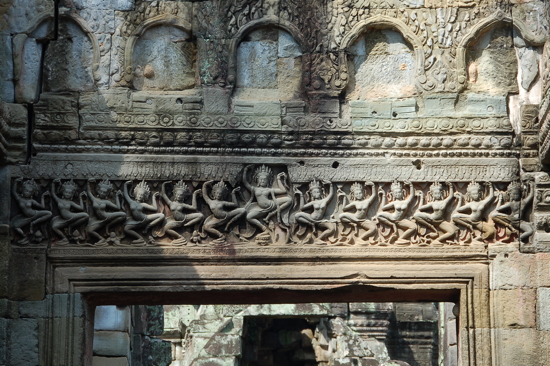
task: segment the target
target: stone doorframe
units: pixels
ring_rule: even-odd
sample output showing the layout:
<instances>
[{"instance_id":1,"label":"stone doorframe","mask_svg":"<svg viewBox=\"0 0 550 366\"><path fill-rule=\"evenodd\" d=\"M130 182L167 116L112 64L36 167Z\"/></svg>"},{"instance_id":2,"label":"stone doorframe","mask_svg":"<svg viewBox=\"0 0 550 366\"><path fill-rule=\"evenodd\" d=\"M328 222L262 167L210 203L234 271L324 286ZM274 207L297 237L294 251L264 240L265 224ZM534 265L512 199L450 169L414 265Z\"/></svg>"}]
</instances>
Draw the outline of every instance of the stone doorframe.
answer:
<instances>
[{"instance_id":1,"label":"stone doorframe","mask_svg":"<svg viewBox=\"0 0 550 366\"><path fill-rule=\"evenodd\" d=\"M461 365L476 366L498 364L492 352L494 336L490 312L491 302L489 291L489 262L480 257L467 260L424 261L404 255L397 260L328 260L306 261L296 258L292 261L258 261L228 260L230 249L208 259L192 260L169 256L140 256L124 255L122 248L103 260L82 258L82 252L50 251L48 292L55 294L67 294L66 309L69 313L77 313L83 308L87 321L69 321L53 323L51 328L50 359L57 365L90 365L94 307L100 305L152 304L230 304L371 301L375 302L402 301L445 301L458 303L460 310L457 324Z\"/></svg>"}]
</instances>

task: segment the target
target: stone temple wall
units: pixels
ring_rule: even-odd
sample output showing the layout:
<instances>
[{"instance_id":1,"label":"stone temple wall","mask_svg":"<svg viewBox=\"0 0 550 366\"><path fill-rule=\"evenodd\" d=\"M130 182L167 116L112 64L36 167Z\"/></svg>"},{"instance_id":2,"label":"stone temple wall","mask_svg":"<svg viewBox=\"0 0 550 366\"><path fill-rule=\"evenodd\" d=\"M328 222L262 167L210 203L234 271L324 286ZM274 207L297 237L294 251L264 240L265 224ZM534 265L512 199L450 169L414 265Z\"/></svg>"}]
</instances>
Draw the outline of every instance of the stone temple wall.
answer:
<instances>
[{"instance_id":1,"label":"stone temple wall","mask_svg":"<svg viewBox=\"0 0 550 366\"><path fill-rule=\"evenodd\" d=\"M459 358L462 365L549 364L550 253L550 150L549 3L535 0L234 0L188 1L104 0L11 0L0 5L0 365L91 365L94 309L96 305L376 301L446 301L459 303Z\"/></svg>"}]
</instances>

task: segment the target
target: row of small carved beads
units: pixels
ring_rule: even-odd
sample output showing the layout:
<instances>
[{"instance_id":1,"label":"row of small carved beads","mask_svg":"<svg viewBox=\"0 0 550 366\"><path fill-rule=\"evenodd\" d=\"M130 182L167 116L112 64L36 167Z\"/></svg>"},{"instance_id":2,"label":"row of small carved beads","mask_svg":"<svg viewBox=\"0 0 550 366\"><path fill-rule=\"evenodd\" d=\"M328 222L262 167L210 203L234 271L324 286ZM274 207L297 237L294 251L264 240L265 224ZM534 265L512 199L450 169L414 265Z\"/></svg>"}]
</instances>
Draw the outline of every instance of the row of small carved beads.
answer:
<instances>
[{"instance_id":1,"label":"row of small carved beads","mask_svg":"<svg viewBox=\"0 0 550 366\"><path fill-rule=\"evenodd\" d=\"M16 211L11 218L14 245L99 246L185 246L264 245L393 246L426 246L507 244L519 240L528 241L533 232L533 226L527 219L534 193L534 183L448 182L333 182L315 179L306 184L291 182L284 169L249 165L242 170L241 183L231 188L225 181L190 182L180 181L95 181L54 180L42 186L36 180L19 178L13 182L12 194Z\"/></svg>"}]
</instances>

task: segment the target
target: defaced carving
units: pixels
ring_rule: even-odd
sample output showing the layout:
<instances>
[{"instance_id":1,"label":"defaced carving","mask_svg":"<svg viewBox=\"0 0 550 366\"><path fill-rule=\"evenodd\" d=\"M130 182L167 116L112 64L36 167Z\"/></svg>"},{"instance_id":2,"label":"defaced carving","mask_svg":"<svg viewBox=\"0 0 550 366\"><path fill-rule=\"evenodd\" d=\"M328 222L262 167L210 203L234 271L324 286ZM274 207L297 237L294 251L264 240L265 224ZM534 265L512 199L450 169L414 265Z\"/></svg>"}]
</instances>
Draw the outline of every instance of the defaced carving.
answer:
<instances>
[{"instance_id":1,"label":"defaced carving","mask_svg":"<svg viewBox=\"0 0 550 366\"><path fill-rule=\"evenodd\" d=\"M87 193L95 216L92 216L86 230L89 239L91 238L99 240L94 245L107 245L110 241L118 245L120 236L109 229L116 224L120 224L124 222L127 217L121 205L121 199L122 193L119 189L116 193L115 198L116 204L112 202L109 198L114 190L113 185L107 180L103 180L96 184L96 197L92 192L91 184L96 183L96 179L89 179L87 183ZM105 228L105 238L97 231Z\"/></svg>"},{"instance_id":2,"label":"defaced carving","mask_svg":"<svg viewBox=\"0 0 550 366\"><path fill-rule=\"evenodd\" d=\"M459 200L458 207L452 217L453 222L458 225L464 227L468 230L464 238L460 238L463 243L470 241L474 244L483 244L483 240L491 239L495 236L496 230L493 224L483 221L483 213L488 206L492 203L495 197L493 184L489 182L485 182L485 186L489 187L489 193L483 198L484 194L482 187L478 182L471 182L468 186L466 196L459 192L454 194Z\"/></svg>"},{"instance_id":3,"label":"defaced carving","mask_svg":"<svg viewBox=\"0 0 550 366\"><path fill-rule=\"evenodd\" d=\"M523 191L521 183L517 182L513 182L509 184L507 191L508 201L509 202L503 203L504 198L502 193L500 193L496 209L492 212L490 216L494 222L507 228L511 233L518 234L521 242L527 242L534 231L533 224L524 220L525 213L527 208L533 200L535 189L534 181L529 183L529 189L527 195L523 197ZM510 241L511 235L506 235Z\"/></svg>"},{"instance_id":4,"label":"defaced carving","mask_svg":"<svg viewBox=\"0 0 550 366\"><path fill-rule=\"evenodd\" d=\"M47 210L45 204L45 196L49 195L48 191L43 192L41 196L41 202L39 203L32 198L39 194L40 189L37 183L32 179L23 181L23 178L17 178L13 184L12 193L22 213L16 216L12 219L10 224L14 231L22 237L17 243L21 245L27 244L31 241L35 242L39 242L43 239L44 235L39 225L46 223L52 216L52 212ZM29 233L28 237L23 229L29 225ZM17 193L21 184L21 194Z\"/></svg>"},{"instance_id":5,"label":"defaced carving","mask_svg":"<svg viewBox=\"0 0 550 366\"><path fill-rule=\"evenodd\" d=\"M146 235L150 229L163 221L165 217L163 213L157 213L158 207L156 199L160 195L159 191L154 193L152 199L152 205L148 204L150 193L149 185L144 181L140 182L134 189L134 194L135 200L131 198L127 188L132 184L132 181L127 181L124 185L124 197L129 206L131 215L126 221L123 228L125 234L133 238L132 245L137 246L142 246L148 244L146 243L152 244L156 243L152 237L148 237L147 240L135 231L137 229L142 229L142 233ZM148 215L144 211L156 212Z\"/></svg>"},{"instance_id":6,"label":"defaced carving","mask_svg":"<svg viewBox=\"0 0 550 366\"><path fill-rule=\"evenodd\" d=\"M377 232L377 228L376 223L368 218L368 211L377 196L377 189L375 184L371 182L366 182L363 187L361 184L356 182L351 187L349 197L340 189L338 191L338 196L343 198L343 211L348 211L355 210L355 212L343 212L338 216L338 220L341 224L342 229L349 225L355 227L355 236L359 236L359 226L366 231L356 243L360 245L366 244L367 239L369 244L375 244L374 240ZM340 236L347 239L348 244L352 239L351 232L342 230ZM366 197L365 190L367 186L371 186L371 195Z\"/></svg>"},{"instance_id":7,"label":"defaced carving","mask_svg":"<svg viewBox=\"0 0 550 366\"><path fill-rule=\"evenodd\" d=\"M410 192L407 198L405 192L402 182L394 181L391 185L391 190L387 195L382 187L379 187L378 193L381 197L381 207L382 211L394 210L391 212L380 212L377 217L379 222L392 228L393 232L390 238L390 242L395 239L395 245L410 245L409 239L416 233L417 229L416 225L413 221L406 219L407 213L412 207L411 203L415 197L415 190L412 182L405 182L410 188ZM398 228L404 230L400 235ZM390 202L386 203L388 197Z\"/></svg>"},{"instance_id":8,"label":"defaced carving","mask_svg":"<svg viewBox=\"0 0 550 366\"><path fill-rule=\"evenodd\" d=\"M62 184L59 179L55 179L52 183L51 188L51 194L57 205L59 211L59 215L54 217L50 224L52 231L62 238L58 242L57 240L56 245L65 245L69 244L69 237L76 240L79 244L84 242L85 236L76 228L87 223L89 219L89 215L85 212L85 209L82 198L86 196L86 192L82 191L79 195L80 205L73 202L74 196L78 188L72 179ZM59 183L62 197L57 196L56 187ZM68 231L67 235L64 231Z\"/></svg>"},{"instance_id":9,"label":"defaced carving","mask_svg":"<svg viewBox=\"0 0 550 366\"><path fill-rule=\"evenodd\" d=\"M336 224L325 219L328 205L334 196L334 190L332 182L328 181L319 182L318 180L313 180L309 185L309 189L306 193L307 199L305 200L302 192L295 188L295 192L300 196L300 202L298 212L293 216L299 230L294 234L301 244L307 244L312 243L324 245L326 240L336 232ZM306 231L307 227L311 227L312 233L308 234L304 239L303 237ZM329 193L325 194L324 184L329 186ZM311 214L306 211L312 210ZM319 233L318 229L322 230Z\"/></svg>"},{"instance_id":10,"label":"defaced carving","mask_svg":"<svg viewBox=\"0 0 550 366\"><path fill-rule=\"evenodd\" d=\"M454 199L454 188L451 182L446 183L449 188L447 196L445 198L445 191L443 186L440 182L435 182L430 186L427 203L423 205L424 196L420 196L421 201L418 210L413 216L416 223L433 232L426 235L429 238L434 240L431 243L432 246L442 246L447 240L455 237L459 229L452 223L445 220L446 212L448 208ZM425 212L431 210L431 213Z\"/></svg>"},{"instance_id":11,"label":"defaced carving","mask_svg":"<svg viewBox=\"0 0 550 366\"><path fill-rule=\"evenodd\" d=\"M183 245L187 243L186 238L173 229L175 228L193 226L194 228L191 240L194 244L199 241L199 227L205 216L197 210L197 196L201 194L201 190L195 190L192 195L189 186L182 179L174 185L172 199L169 199L166 191L166 187L170 182L163 182L161 190L161 196L168 206L170 211L166 218L163 226L156 234L159 238L167 234L173 238L172 245ZM183 202L190 196L192 196L192 204L190 205ZM182 211L192 211L186 214Z\"/></svg>"}]
</instances>

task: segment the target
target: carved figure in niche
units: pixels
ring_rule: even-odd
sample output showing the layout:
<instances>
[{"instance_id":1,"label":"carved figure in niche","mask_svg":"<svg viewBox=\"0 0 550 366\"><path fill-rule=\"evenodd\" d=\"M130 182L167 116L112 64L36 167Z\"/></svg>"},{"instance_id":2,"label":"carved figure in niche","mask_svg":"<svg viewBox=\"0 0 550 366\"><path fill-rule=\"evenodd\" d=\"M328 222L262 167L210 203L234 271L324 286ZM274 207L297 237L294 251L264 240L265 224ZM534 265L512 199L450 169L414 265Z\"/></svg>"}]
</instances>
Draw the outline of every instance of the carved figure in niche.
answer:
<instances>
[{"instance_id":1,"label":"carved figure in niche","mask_svg":"<svg viewBox=\"0 0 550 366\"><path fill-rule=\"evenodd\" d=\"M133 245L146 245L146 240L134 230L138 229L142 229L142 233L146 235L149 229L160 223L164 220L164 214L157 212L158 210L156 199L159 195L159 192L154 192L151 205L147 203L150 195L150 189L148 184L144 181L140 182L134 189L134 194L135 200L130 197L128 190L128 186L132 184L132 181L127 181L124 185L124 196L129 206L132 217L127 219L124 225L124 233L135 239L132 242ZM151 244L155 244L153 238L149 237L147 241ZM143 211L151 211L155 213L147 215Z\"/></svg>"},{"instance_id":2,"label":"carved figure in niche","mask_svg":"<svg viewBox=\"0 0 550 366\"><path fill-rule=\"evenodd\" d=\"M87 223L89 219L89 215L85 211L82 198L86 196L86 192L82 191L79 195L80 201L79 205L73 202L73 198L78 188L76 184L71 180L61 184L61 197L58 197L56 193L56 185L61 183L60 179L55 179L51 185L51 194L57 205L60 215L53 218L50 225L53 231L62 238L55 244L60 245L67 245L70 241L63 231L63 229L67 229L69 235L78 241L85 239L78 230L73 231L73 228ZM73 212L72 210L75 210L79 212Z\"/></svg>"},{"instance_id":3,"label":"carved figure in niche","mask_svg":"<svg viewBox=\"0 0 550 366\"><path fill-rule=\"evenodd\" d=\"M96 190L97 198L92 194L91 183L96 183L95 179L89 179L87 183L87 193L92 205L95 216L91 218L87 228L87 235L98 240L96 245L106 245L110 241L117 243L118 239L115 233L109 231L112 225L124 222L127 218L126 213L122 211L121 202L119 198L123 193L119 190L117 191L115 197L116 204L108 200L114 189L111 183L107 180L100 181L96 186ZM105 227L106 238L100 235L98 231ZM114 212L107 211L112 209Z\"/></svg>"},{"instance_id":4,"label":"carved figure in niche","mask_svg":"<svg viewBox=\"0 0 550 366\"><path fill-rule=\"evenodd\" d=\"M313 234L317 236L313 240L315 244L327 244L323 242L336 232L336 224L324 219L328 205L334 196L334 190L332 182L326 181L321 182L314 180L309 184L309 189L306 193L306 199L304 202L304 197L302 192L296 189L296 193L300 196L300 202L299 211L295 215L295 220L299 227L299 231L295 234L299 237L303 236L309 225L313 231L300 243L310 243ZM322 184L330 186L328 196L326 193ZM323 230L317 235L317 228ZM304 211L312 209L310 213Z\"/></svg>"},{"instance_id":5,"label":"carved figure in niche","mask_svg":"<svg viewBox=\"0 0 550 366\"><path fill-rule=\"evenodd\" d=\"M376 187L374 183L370 182L366 182L363 187L360 183L355 182L351 187L349 197L349 202L346 206L347 197L342 190L338 190L338 195L343 197L344 206L342 210L347 211L355 209L355 213L345 212L339 215L338 219L343 225L350 224L356 228L356 236L359 236L359 227L363 228L366 232L359 238L364 242L358 244L364 244L368 239L371 244L374 244L375 235L377 231L376 223L367 219L368 210L376 197ZM365 196L365 187L370 185L372 194L368 197ZM341 231L341 236L344 237L349 235L351 231L345 232ZM348 242L352 239L349 237Z\"/></svg>"},{"instance_id":6,"label":"carved figure in niche","mask_svg":"<svg viewBox=\"0 0 550 366\"><path fill-rule=\"evenodd\" d=\"M204 215L197 210L197 196L202 192L199 190L195 190L192 195L192 204L190 205L183 203L192 194L187 184L181 180L174 185L172 199L171 201L166 194L166 185L172 182L163 182L161 190L161 196L169 207L171 214L167 216L163 227L156 233L160 237L166 234L173 238L172 245L183 245L188 242L184 237L174 230L175 228L191 226L194 225L194 230L190 241L197 243L200 239L198 230L200 223L204 220ZM182 210L191 211L193 212L185 214Z\"/></svg>"},{"instance_id":7,"label":"carved figure in niche","mask_svg":"<svg viewBox=\"0 0 550 366\"><path fill-rule=\"evenodd\" d=\"M44 200L50 193L46 190L41 196L41 203L39 203L32 198L39 193L39 185L32 179L24 181L21 185L21 194L17 194L19 185L23 180L23 178L17 178L14 182L12 189L12 193L22 213L14 217L11 221L10 226L23 238L18 241L18 244L28 244L29 240L23 230L24 227L29 226L29 233L35 241L41 241L43 235L40 229L34 230L37 226L46 222L52 217L52 212L46 209Z\"/></svg>"},{"instance_id":8,"label":"carved figure in niche","mask_svg":"<svg viewBox=\"0 0 550 366\"><path fill-rule=\"evenodd\" d=\"M459 191L454 193L455 197L459 198L459 202L456 211L452 216L452 220L458 225L465 227L470 230L473 237L475 230L479 230L479 235L472 239L476 244L495 236L496 231L494 225L482 221L484 211L494 199L494 189L492 183L486 181L485 185L489 187L489 192L485 199L483 199L483 190L480 184L476 182L471 182L467 188L467 193L464 197ZM463 206L463 200L467 201Z\"/></svg>"},{"instance_id":9,"label":"carved figure in niche","mask_svg":"<svg viewBox=\"0 0 550 366\"><path fill-rule=\"evenodd\" d=\"M393 213L386 212L382 212L377 215L379 222L393 228L393 234L390 241L396 238L395 244L400 245L410 245L409 239L417 232L416 224L413 221L405 219L408 211L415 196L415 190L411 182L406 182L404 183L410 186L410 195L405 199L405 191L402 182L394 181L391 185L391 190L388 195L391 201L386 204L386 194L382 187L379 187L378 195L381 195L381 209L385 211L393 209ZM399 228L405 230L400 236L398 230Z\"/></svg>"},{"instance_id":10,"label":"carved figure in niche","mask_svg":"<svg viewBox=\"0 0 550 366\"><path fill-rule=\"evenodd\" d=\"M239 219L247 214L246 208L240 208L237 200L236 193L240 191L240 187L233 189L231 193L232 202L226 201L229 191L225 183L221 181L212 186L214 181L209 181L203 184L202 191L202 195L205 201L208 205L212 213L204 222L203 227L204 231L216 237L215 242L222 243L226 241L226 236L215 228L225 225L224 231L228 232L231 225ZM211 188L211 194L207 191Z\"/></svg>"},{"instance_id":11,"label":"carved figure in niche","mask_svg":"<svg viewBox=\"0 0 550 366\"><path fill-rule=\"evenodd\" d=\"M254 186L248 181L248 172L253 165L249 165L244 169L243 176L243 183L251 194L251 198L245 207L247 214L246 218L248 222L263 231L256 238L270 237L270 232L269 228L263 220L268 221L276 216L277 222L282 223L288 226L288 220L284 211L290 207L292 203L292 199L289 194L286 179L286 175L283 171L277 175L277 182L278 188L273 188L273 173L271 169L264 165L256 168L253 177ZM246 236L251 237L253 233Z\"/></svg>"},{"instance_id":12,"label":"carved figure in niche","mask_svg":"<svg viewBox=\"0 0 550 366\"><path fill-rule=\"evenodd\" d=\"M453 224L445 220L445 214L447 209L454 198L454 188L451 182L445 182L449 188L448 196L445 199L445 191L443 186L440 182L435 182L430 186L430 190L428 194L428 201L425 205L423 202L423 196L421 196L421 201L417 212L413 215L413 219L420 225L433 231L426 236L434 240L430 243L435 246L443 245L447 240L454 237L459 229ZM429 210L433 213L423 212Z\"/></svg>"},{"instance_id":13,"label":"carved figure in niche","mask_svg":"<svg viewBox=\"0 0 550 366\"><path fill-rule=\"evenodd\" d=\"M507 191L509 199L509 202L502 204L502 195L499 195L499 198L496 209L490 215L490 216L494 222L507 228L513 233L520 234L520 240L526 243L534 231L532 224L522 220L524 216L526 208L532 201L534 196L534 183L530 182L528 195L522 199L522 187L520 182L511 182L508 187Z\"/></svg>"}]
</instances>

